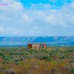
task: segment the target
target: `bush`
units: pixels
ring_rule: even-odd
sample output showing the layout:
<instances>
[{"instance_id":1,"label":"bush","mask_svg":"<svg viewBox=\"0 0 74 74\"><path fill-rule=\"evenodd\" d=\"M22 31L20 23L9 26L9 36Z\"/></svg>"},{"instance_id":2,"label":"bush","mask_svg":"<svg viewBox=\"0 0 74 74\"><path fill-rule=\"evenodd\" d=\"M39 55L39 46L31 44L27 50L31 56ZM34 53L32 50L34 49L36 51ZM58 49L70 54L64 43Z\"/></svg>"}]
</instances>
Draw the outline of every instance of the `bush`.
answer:
<instances>
[{"instance_id":1,"label":"bush","mask_svg":"<svg viewBox=\"0 0 74 74\"><path fill-rule=\"evenodd\" d=\"M59 58L61 59L65 59L65 56L64 55L60 55Z\"/></svg>"},{"instance_id":2,"label":"bush","mask_svg":"<svg viewBox=\"0 0 74 74\"><path fill-rule=\"evenodd\" d=\"M51 61L53 59L49 56L44 56L42 59L49 61Z\"/></svg>"},{"instance_id":3,"label":"bush","mask_svg":"<svg viewBox=\"0 0 74 74\"><path fill-rule=\"evenodd\" d=\"M16 65L23 65L24 63L24 61L18 61L17 60Z\"/></svg>"}]
</instances>

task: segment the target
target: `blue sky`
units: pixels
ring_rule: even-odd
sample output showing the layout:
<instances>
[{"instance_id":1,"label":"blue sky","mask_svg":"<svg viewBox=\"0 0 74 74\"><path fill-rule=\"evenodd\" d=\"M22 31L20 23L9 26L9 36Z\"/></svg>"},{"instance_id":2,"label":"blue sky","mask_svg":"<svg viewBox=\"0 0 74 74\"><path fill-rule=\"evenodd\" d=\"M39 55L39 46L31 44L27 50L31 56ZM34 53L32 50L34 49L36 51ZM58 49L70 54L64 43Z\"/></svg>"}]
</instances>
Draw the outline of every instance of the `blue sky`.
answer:
<instances>
[{"instance_id":1,"label":"blue sky","mask_svg":"<svg viewBox=\"0 0 74 74\"><path fill-rule=\"evenodd\" d=\"M0 0L0 36L74 36L74 0ZM7 4L7 6L2 6L2 4Z\"/></svg>"},{"instance_id":2,"label":"blue sky","mask_svg":"<svg viewBox=\"0 0 74 74\"><path fill-rule=\"evenodd\" d=\"M20 0L22 3L23 4L26 6L29 6L31 4L29 3L37 4L41 3L45 4L49 4L59 6L61 6L66 3L70 3L74 0Z\"/></svg>"}]
</instances>

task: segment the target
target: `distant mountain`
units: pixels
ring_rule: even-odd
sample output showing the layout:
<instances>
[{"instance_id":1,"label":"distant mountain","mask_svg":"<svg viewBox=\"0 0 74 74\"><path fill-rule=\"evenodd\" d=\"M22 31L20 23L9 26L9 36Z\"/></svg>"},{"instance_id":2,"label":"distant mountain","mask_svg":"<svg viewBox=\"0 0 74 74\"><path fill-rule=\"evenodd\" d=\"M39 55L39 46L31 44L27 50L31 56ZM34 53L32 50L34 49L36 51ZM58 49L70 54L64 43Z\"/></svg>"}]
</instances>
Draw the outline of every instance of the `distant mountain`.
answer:
<instances>
[{"instance_id":1,"label":"distant mountain","mask_svg":"<svg viewBox=\"0 0 74 74\"><path fill-rule=\"evenodd\" d=\"M27 45L29 43L45 43L50 46L69 46L73 45L74 47L74 37L68 36L62 36L64 37L60 36L59 37L57 36L52 36L50 37L0 37L0 45Z\"/></svg>"}]
</instances>

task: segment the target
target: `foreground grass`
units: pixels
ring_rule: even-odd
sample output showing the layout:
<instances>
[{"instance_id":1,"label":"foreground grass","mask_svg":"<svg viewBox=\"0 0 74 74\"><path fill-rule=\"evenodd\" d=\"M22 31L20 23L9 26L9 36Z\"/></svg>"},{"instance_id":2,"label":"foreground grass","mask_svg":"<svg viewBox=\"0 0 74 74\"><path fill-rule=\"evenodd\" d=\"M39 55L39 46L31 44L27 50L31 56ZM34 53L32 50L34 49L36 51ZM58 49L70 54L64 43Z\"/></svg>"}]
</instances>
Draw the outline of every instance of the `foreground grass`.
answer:
<instances>
[{"instance_id":1,"label":"foreground grass","mask_svg":"<svg viewBox=\"0 0 74 74\"><path fill-rule=\"evenodd\" d=\"M13 48L0 48L0 74L74 74L74 47L48 47L47 50L30 50L23 48L25 47L20 47L16 48L17 47Z\"/></svg>"}]
</instances>

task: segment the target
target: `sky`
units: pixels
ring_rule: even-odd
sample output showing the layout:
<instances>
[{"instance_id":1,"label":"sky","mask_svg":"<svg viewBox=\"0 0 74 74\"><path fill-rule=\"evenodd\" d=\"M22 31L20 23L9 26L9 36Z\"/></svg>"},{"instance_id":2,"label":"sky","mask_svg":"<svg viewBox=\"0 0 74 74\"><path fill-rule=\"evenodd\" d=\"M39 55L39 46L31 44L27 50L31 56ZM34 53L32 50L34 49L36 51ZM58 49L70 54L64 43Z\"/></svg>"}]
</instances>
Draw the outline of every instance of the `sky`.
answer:
<instances>
[{"instance_id":1,"label":"sky","mask_svg":"<svg viewBox=\"0 0 74 74\"><path fill-rule=\"evenodd\" d=\"M3 36L74 36L74 0L0 0L0 37Z\"/></svg>"}]
</instances>

